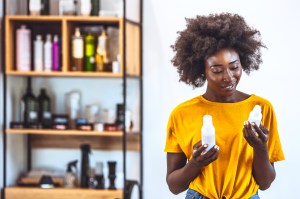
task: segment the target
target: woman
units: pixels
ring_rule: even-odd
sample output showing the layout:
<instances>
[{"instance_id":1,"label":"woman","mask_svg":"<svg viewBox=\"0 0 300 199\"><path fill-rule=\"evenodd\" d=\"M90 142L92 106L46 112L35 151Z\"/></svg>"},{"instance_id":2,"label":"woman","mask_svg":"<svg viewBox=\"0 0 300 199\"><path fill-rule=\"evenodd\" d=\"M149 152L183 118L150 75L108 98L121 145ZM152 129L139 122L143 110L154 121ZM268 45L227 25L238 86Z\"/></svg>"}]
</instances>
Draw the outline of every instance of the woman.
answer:
<instances>
[{"instance_id":1,"label":"woman","mask_svg":"<svg viewBox=\"0 0 300 199\"><path fill-rule=\"evenodd\" d=\"M222 198L247 199L258 199L258 189L263 190L268 189L275 178L276 174L273 162L284 160L284 156L278 134L276 117L271 103L267 100L253 94L249 95L236 89L243 71L248 74L253 70L257 70L262 62L260 48L265 47L260 40L260 32L249 27L241 16L235 14L223 13L209 16L198 16L194 19L187 19L187 28L180 33L173 47L175 55L172 61L180 76L180 80L194 87L201 87L207 81L207 87L204 94L180 104L171 113L168 124L165 151L167 155L167 181L170 191L176 195L188 189L186 199ZM207 145L202 145L201 138L202 117L207 114L212 116L216 134L216 145L206 152ZM248 121L249 114L255 105L260 105L262 109L262 120L259 126Z\"/></svg>"}]
</instances>

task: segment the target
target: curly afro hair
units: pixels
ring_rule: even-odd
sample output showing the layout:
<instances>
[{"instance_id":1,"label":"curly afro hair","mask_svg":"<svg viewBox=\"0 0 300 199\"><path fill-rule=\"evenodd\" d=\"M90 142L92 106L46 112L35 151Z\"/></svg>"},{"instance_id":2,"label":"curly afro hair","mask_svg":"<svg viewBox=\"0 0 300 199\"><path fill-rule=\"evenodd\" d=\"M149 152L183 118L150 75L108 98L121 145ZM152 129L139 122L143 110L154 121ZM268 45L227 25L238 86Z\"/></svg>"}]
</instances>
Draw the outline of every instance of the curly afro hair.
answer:
<instances>
[{"instance_id":1,"label":"curly afro hair","mask_svg":"<svg viewBox=\"0 0 300 199\"><path fill-rule=\"evenodd\" d=\"M210 56L221 49L226 48L233 48L239 55L243 70L248 74L254 70L258 70L261 63L262 63L260 47L266 47L261 41L260 35L259 31L248 26L245 21L244 18L236 14L224 13L220 14L211 14L207 16L198 16L192 19L186 19L187 23L187 26L185 30L178 32L179 35L174 45L171 46L175 54L172 60L173 65L176 67L180 77L180 80L194 87L202 87L206 80L204 71L205 69L204 61Z\"/></svg>"}]
</instances>

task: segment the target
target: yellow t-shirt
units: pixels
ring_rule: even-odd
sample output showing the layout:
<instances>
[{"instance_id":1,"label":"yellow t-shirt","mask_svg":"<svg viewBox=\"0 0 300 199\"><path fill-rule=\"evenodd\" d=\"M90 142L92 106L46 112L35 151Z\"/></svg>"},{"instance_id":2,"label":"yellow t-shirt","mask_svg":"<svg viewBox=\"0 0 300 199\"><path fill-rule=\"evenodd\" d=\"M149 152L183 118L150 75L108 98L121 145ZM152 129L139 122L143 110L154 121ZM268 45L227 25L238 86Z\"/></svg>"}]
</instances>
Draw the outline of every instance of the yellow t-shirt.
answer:
<instances>
[{"instance_id":1,"label":"yellow t-shirt","mask_svg":"<svg viewBox=\"0 0 300 199\"><path fill-rule=\"evenodd\" d=\"M255 95L251 95L250 97L242 101L233 103L227 103L211 102L200 96L187 101L177 106L172 112L170 116L167 128L167 134L166 139L165 152L174 153L184 153L188 159L192 159L192 148L194 144L201 140L201 131L203 115L208 114L212 116L216 134L216 144L220 147L218 159L212 163L199 170L199 175L190 183L189 188L194 190L209 198L221 198L223 197L235 199L248 199L256 193L259 187L256 182L252 174L253 149L246 141L242 132L244 121L248 121L249 113L257 103L262 107L262 122L265 127L269 129L268 149L270 162L274 162L284 160L284 156L279 137L277 126L276 116L271 103L264 99Z\"/></svg>"}]
</instances>

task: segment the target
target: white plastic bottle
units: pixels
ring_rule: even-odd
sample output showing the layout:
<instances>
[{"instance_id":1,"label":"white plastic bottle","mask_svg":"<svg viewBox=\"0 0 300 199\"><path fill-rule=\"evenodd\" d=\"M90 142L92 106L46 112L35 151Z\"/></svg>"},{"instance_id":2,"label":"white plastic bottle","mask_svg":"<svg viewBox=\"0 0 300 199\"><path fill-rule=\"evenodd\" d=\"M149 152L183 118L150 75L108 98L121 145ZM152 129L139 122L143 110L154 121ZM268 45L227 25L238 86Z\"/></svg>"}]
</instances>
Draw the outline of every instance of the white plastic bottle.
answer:
<instances>
[{"instance_id":1,"label":"white plastic bottle","mask_svg":"<svg viewBox=\"0 0 300 199\"><path fill-rule=\"evenodd\" d=\"M215 129L212 122L212 116L210 115L204 115L203 118L203 125L201 129L202 135L202 145L207 144L208 146L205 151L207 151L211 149L215 144Z\"/></svg>"},{"instance_id":2,"label":"white plastic bottle","mask_svg":"<svg viewBox=\"0 0 300 199\"><path fill-rule=\"evenodd\" d=\"M91 4L91 0L85 0L81 1L81 7L80 5L81 15L85 16L89 16L91 12L92 5Z\"/></svg>"},{"instance_id":3,"label":"white plastic bottle","mask_svg":"<svg viewBox=\"0 0 300 199\"><path fill-rule=\"evenodd\" d=\"M261 106L257 105L256 104L251 112L250 112L248 120L250 123L254 123L259 127L261 122L262 116L261 110Z\"/></svg>"},{"instance_id":4,"label":"white plastic bottle","mask_svg":"<svg viewBox=\"0 0 300 199\"><path fill-rule=\"evenodd\" d=\"M44 71L52 71L52 46L51 35L49 34L47 34L46 38L46 42L44 44Z\"/></svg>"},{"instance_id":5,"label":"white plastic bottle","mask_svg":"<svg viewBox=\"0 0 300 199\"><path fill-rule=\"evenodd\" d=\"M26 25L21 25L21 27L20 28L16 30L16 69L19 71L30 71L31 69L31 44L30 46L31 40L31 30L26 28Z\"/></svg>"},{"instance_id":6,"label":"white plastic bottle","mask_svg":"<svg viewBox=\"0 0 300 199\"><path fill-rule=\"evenodd\" d=\"M29 3L29 8L30 14L35 16L40 15L40 12L42 8L42 5L41 0L30 0Z\"/></svg>"},{"instance_id":7,"label":"white plastic bottle","mask_svg":"<svg viewBox=\"0 0 300 199\"><path fill-rule=\"evenodd\" d=\"M36 39L34 42L34 70L37 71L43 71L43 45L42 36L37 34Z\"/></svg>"}]
</instances>

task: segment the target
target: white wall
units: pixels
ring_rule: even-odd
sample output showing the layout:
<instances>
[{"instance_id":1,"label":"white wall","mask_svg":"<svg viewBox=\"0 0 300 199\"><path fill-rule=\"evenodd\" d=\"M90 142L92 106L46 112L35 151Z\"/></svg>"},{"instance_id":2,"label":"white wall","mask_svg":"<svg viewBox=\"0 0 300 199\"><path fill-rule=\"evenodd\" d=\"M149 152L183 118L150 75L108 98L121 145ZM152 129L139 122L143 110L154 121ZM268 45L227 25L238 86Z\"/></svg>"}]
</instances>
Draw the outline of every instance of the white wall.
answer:
<instances>
[{"instance_id":1,"label":"white wall","mask_svg":"<svg viewBox=\"0 0 300 199\"><path fill-rule=\"evenodd\" d=\"M299 12L300 2L295 0L244 0L243 2L236 0L219 1L215 0L206 1L202 0L144 0L144 7L144 172L144 199L162 198L167 199L184 198L183 194L176 196L171 194L165 181L166 171L166 155L163 151L165 140L165 129L170 111L179 103L204 92L204 88L194 90L190 87L178 82L178 76L176 70L172 65L170 61L173 55L170 45L174 43L177 36L176 32L185 28L185 17L193 17L198 14L205 14L219 12L234 12L242 15L250 25L260 30L264 43L268 46L268 50L263 50L263 58L264 62L258 72L254 72L250 77L244 74L238 89L248 93L254 93L268 99L273 103L277 115L280 134L286 160L275 164L277 176L270 189L259 193L265 199L284 198L297 198L298 180L300 176L298 171L299 165L298 156L300 136L297 132L298 128L298 118L300 111L298 100L300 96L299 84L300 74L298 59L299 55L300 35Z\"/></svg>"}]
</instances>

